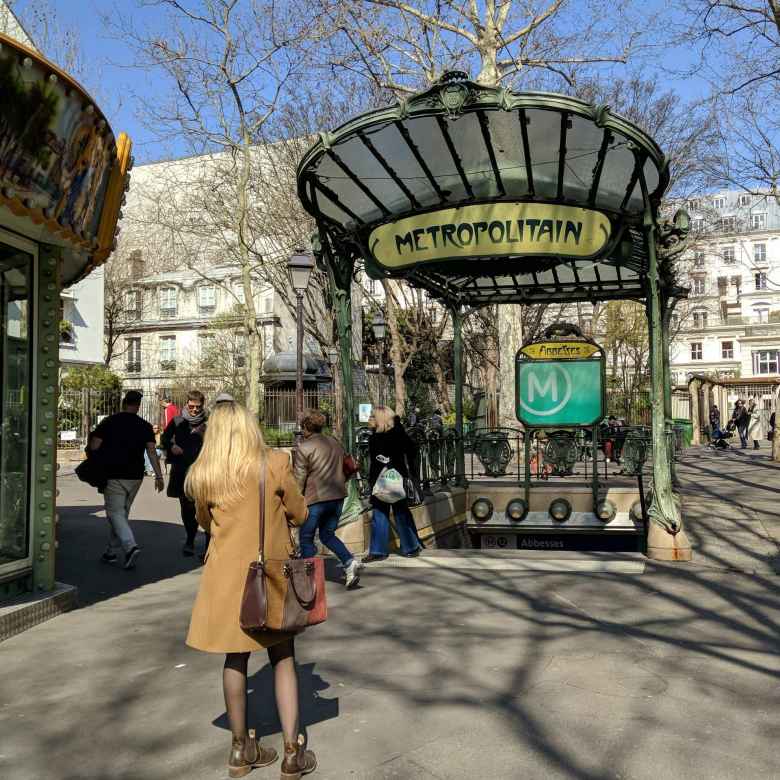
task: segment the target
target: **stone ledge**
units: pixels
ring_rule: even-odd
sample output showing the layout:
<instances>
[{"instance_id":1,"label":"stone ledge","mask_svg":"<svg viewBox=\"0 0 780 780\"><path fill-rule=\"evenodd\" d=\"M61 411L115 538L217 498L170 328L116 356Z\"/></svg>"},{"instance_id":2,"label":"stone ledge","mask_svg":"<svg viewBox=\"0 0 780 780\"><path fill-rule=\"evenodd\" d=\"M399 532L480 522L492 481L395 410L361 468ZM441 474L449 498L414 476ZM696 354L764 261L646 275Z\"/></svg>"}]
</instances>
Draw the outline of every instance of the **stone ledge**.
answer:
<instances>
[{"instance_id":1,"label":"stone ledge","mask_svg":"<svg viewBox=\"0 0 780 780\"><path fill-rule=\"evenodd\" d=\"M77 605L77 589L73 586L56 582L54 591L40 594L29 594L15 599L8 603L0 605L0 642L72 609Z\"/></svg>"}]
</instances>

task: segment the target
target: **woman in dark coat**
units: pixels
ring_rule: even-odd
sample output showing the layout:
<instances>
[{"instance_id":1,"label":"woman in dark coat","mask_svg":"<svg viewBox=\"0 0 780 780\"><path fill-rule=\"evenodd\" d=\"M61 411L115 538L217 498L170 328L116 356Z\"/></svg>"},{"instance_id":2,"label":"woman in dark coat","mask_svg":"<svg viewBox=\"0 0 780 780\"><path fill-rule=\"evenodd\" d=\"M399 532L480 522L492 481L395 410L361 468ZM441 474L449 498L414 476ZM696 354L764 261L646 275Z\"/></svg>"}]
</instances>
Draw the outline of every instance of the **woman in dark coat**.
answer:
<instances>
[{"instance_id":1,"label":"woman in dark coat","mask_svg":"<svg viewBox=\"0 0 780 780\"><path fill-rule=\"evenodd\" d=\"M168 496L179 500L182 520L185 528L186 539L181 551L184 556L190 557L194 555L194 544L198 529L195 505L185 494L184 485L188 471L200 453L206 429L205 397L200 391L194 390L188 394L187 403L183 407L180 415L175 416L167 426L161 437L161 445L166 454L168 463L171 467L167 491ZM209 540L209 536L207 532L202 557L204 559Z\"/></svg>"},{"instance_id":2,"label":"woman in dark coat","mask_svg":"<svg viewBox=\"0 0 780 780\"><path fill-rule=\"evenodd\" d=\"M369 441L370 464L369 481L372 490L384 467L394 468L405 478L409 476L409 466L416 462L417 454L416 446L406 433L399 418L391 408L380 406L375 408L368 422L369 427L375 430ZM387 558L390 523L389 515L392 506L400 541L401 554L407 557L416 557L419 553L421 546L414 522L406 498L391 505L378 499L372 495L371 502L373 508L372 527L369 554L362 559L363 564Z\"/></svg>"}]
</instances>

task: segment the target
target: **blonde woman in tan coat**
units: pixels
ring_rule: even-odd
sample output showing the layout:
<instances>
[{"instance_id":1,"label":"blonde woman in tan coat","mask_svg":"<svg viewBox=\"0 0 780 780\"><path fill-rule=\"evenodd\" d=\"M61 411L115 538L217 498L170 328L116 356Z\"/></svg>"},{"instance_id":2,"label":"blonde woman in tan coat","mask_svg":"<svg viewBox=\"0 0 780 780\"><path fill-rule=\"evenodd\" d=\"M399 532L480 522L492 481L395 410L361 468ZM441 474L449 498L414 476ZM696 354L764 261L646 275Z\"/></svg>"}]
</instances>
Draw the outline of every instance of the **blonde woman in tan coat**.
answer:
<instances>
[{"instance_id":1,"label":"blonde woman in tan coat","mask_svg":"<svg viewBox=\"0 0 780 780\"><path fill-rule=\"evenodd\" d=\"M262 631L249 633L242 630L239 623L241 602L249 563L257 559L259 544L259 491L261 470L265 470L265 556L274 560L287 557L294 552L289 528L302 525L306 518L305 501L293 477L287 453L270 451L265 445L257 422L245 408L231 400L218 403L211 414L201 453L188 472L184 489L196 504L198 524L212 536L186 642L195 649L213 653L224 653L223 689L233 743L227 767L231 778L245 777L253 768L274 763L278 752L261 746L247 728L247 668L250 651L266 649L274 671L276 702L283 733L285 755L281 770L281 780L296 780L316 768L315 754L303 748L303 738L299 733L298 687L292 634Z\"/></svg>"}]
</instances>

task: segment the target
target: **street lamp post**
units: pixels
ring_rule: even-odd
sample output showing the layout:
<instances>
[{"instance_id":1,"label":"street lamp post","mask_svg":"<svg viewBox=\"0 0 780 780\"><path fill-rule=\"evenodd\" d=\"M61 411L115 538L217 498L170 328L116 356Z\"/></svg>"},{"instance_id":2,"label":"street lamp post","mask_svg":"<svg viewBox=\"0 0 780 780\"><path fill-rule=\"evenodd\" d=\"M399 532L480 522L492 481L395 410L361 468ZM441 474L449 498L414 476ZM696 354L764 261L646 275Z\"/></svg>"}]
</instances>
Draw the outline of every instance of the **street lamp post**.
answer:
<instances>
[{"instance_id":1,"label":"street lamp post","mask_svg":"<svg viewBox=\"0 0 780 780\"><path fill-rule=\"evenodd\" d=\"M314 268L315 262L312 255L305 253L303 249L298 249L289 259L287 265L289 271L291 284L296 294L297 301L296 310L296 331L297 335L296 409L297 434L300 435L304 406L303 379L303 338L304 334L303 319L303 297L307 289L311 273Z\"/></svg>"},{"instance_id":2,"label":"street lamp post","mask_svg":"<svg viewBox=\"0 0 780 780\"><path fill-rule=\"evenodd\" d=\"M376 313L372 321L372 330L379 349L378 361L379 367L379 404L384 406L384 341L386 333L386 323L382 312L380 308Z\"/></svg>"}]
</instances>

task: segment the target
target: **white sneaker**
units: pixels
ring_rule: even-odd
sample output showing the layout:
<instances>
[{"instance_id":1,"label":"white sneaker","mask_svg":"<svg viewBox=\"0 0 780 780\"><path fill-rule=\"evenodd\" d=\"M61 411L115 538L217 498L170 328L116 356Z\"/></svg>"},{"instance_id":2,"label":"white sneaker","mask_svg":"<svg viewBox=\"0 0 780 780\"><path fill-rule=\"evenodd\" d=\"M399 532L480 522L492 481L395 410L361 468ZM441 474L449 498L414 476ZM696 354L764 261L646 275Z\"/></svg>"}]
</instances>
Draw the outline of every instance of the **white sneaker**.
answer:
<instances>
[{"instance_id":1,"label":"white sneaker","mask_svg":"<svg viewBox=\"0 0 780 780\"><path fill-rule=\"evenodd\" d=\"M353 559L351 563L346 568L346 589L353 589L358 585L360 577L360 572L363 567L356 559Z\"/></svg>"}]
</instances>

